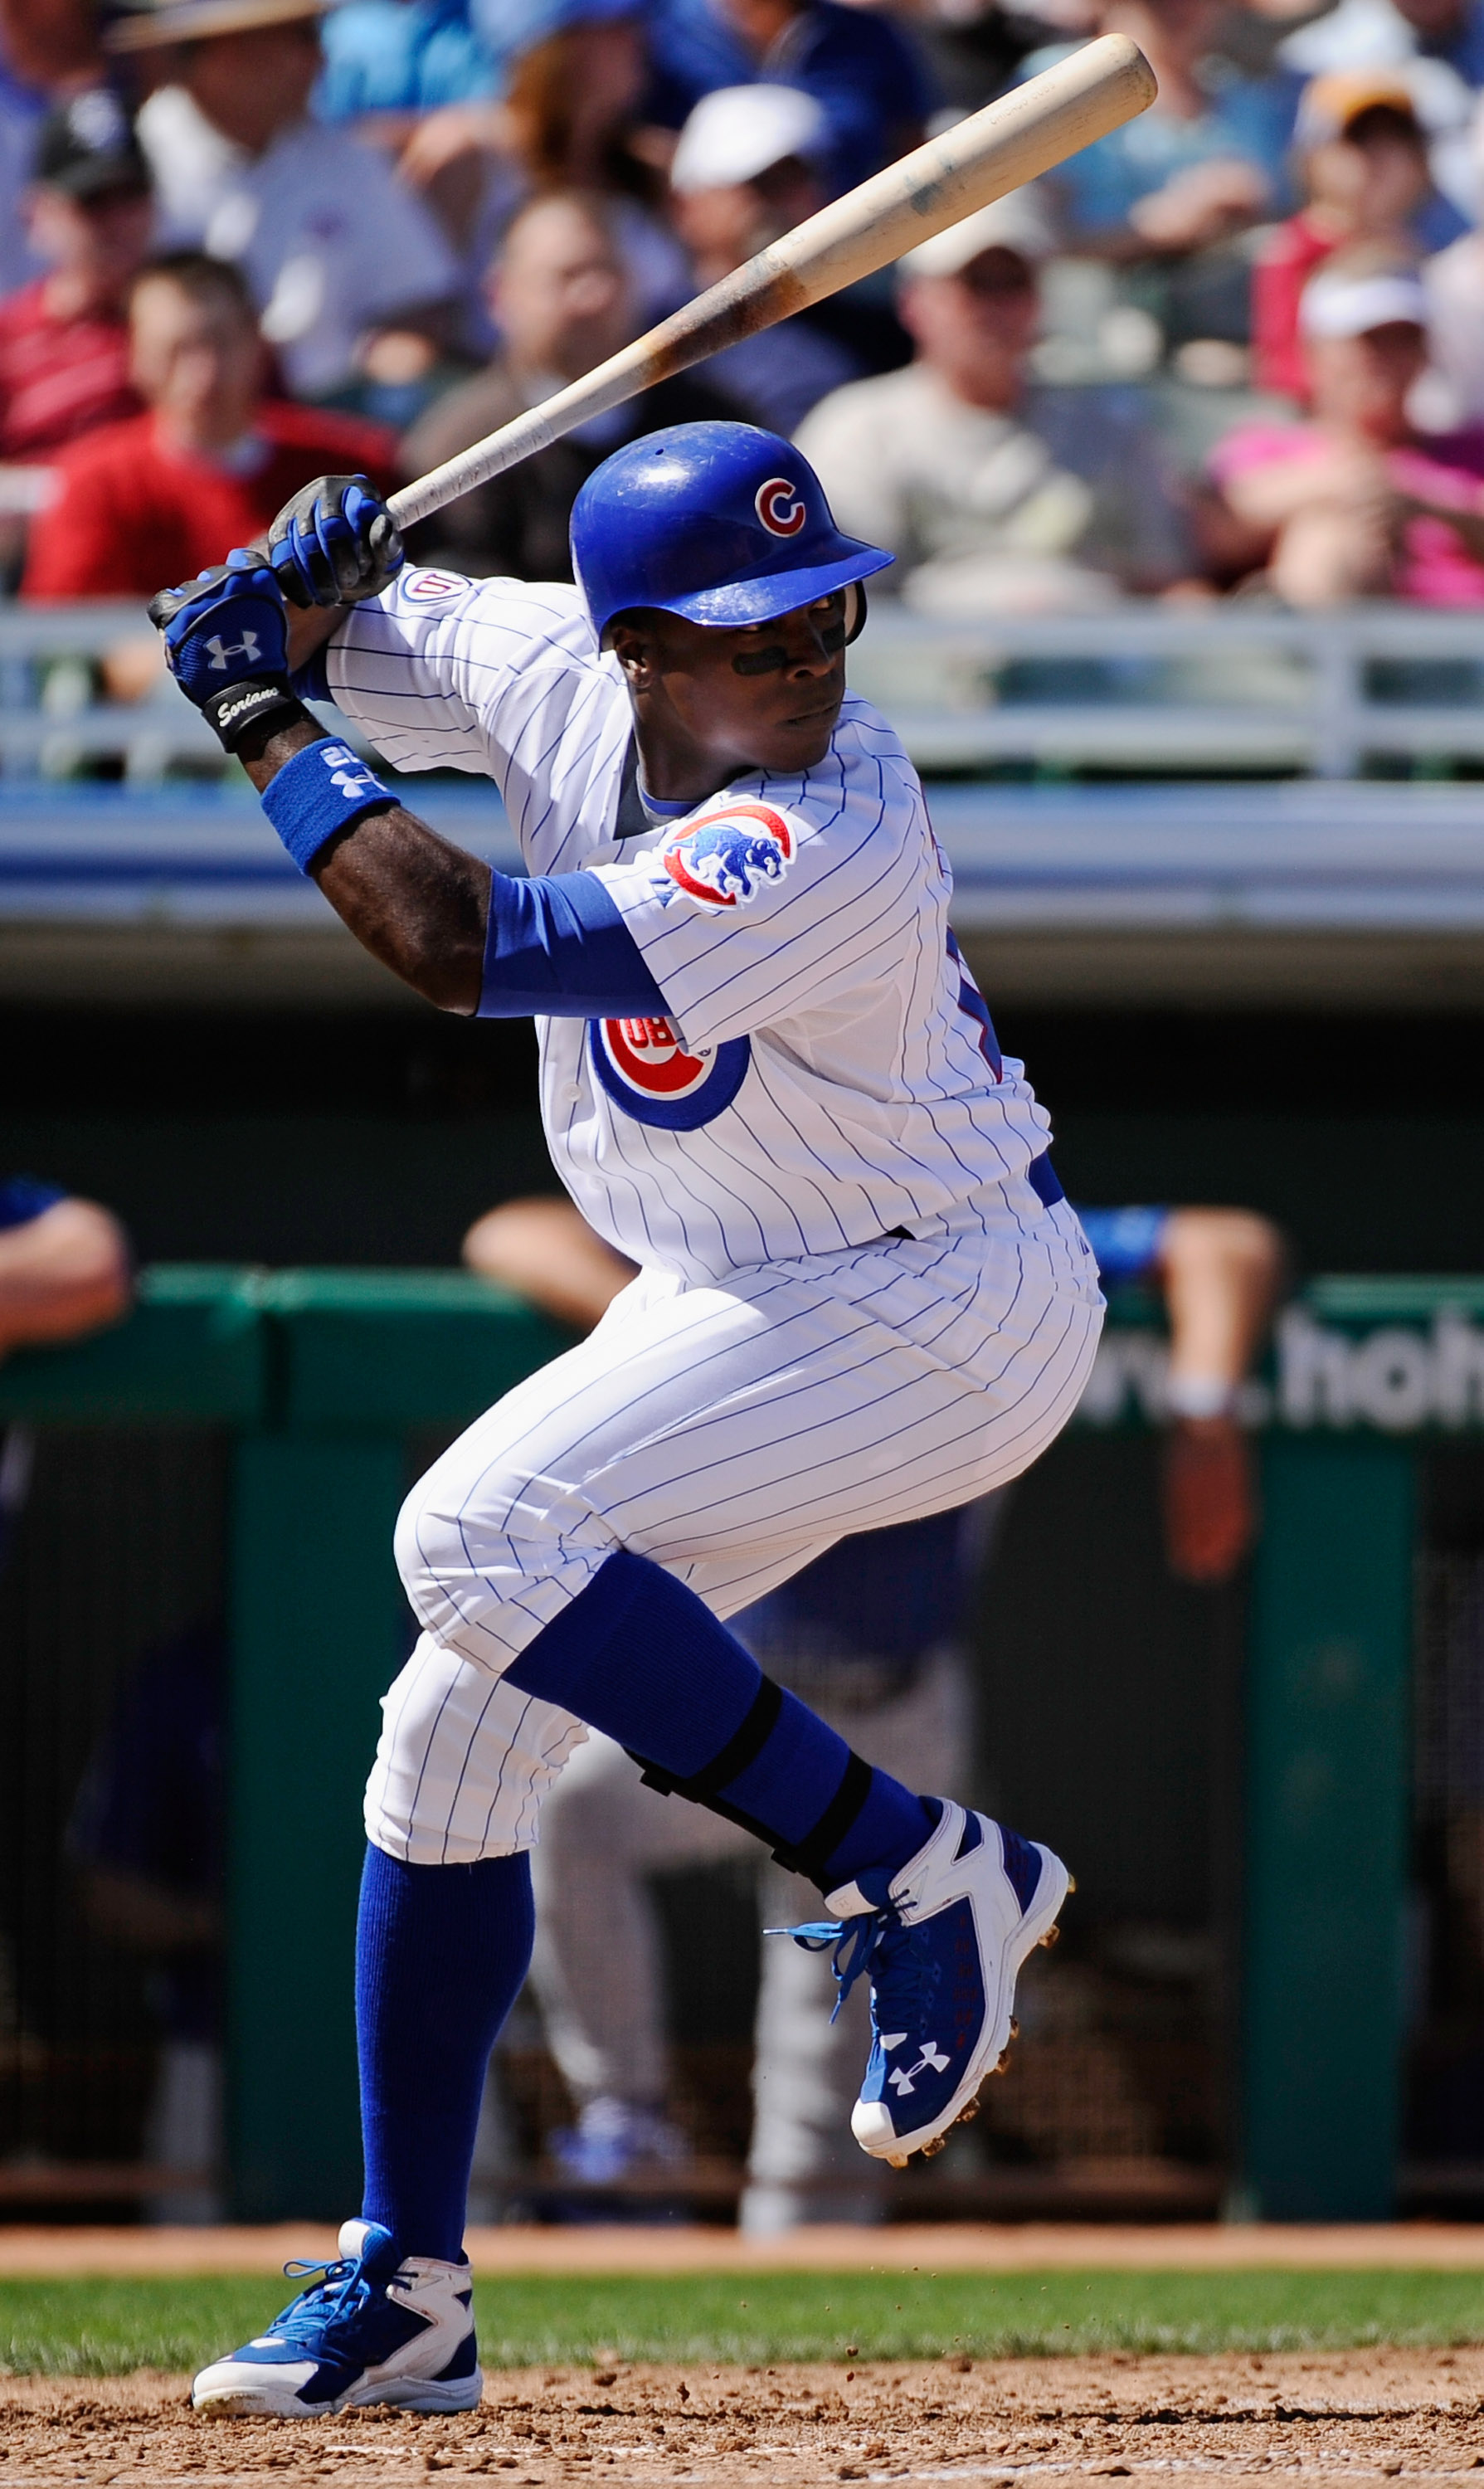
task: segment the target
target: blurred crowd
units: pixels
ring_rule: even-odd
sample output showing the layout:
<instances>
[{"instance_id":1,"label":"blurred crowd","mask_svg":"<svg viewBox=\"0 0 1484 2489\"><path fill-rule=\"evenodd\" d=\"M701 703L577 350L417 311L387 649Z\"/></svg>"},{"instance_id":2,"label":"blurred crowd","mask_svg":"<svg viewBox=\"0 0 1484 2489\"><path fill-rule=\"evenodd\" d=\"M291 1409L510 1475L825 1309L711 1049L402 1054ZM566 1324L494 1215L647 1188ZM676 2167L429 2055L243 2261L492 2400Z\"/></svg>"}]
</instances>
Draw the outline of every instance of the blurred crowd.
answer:
<instances>
[{"instance_id":1,"label":"blurred crowd","mask_svg":"<svg viewBox=\"0 0 1484 2489\"><path fill-rule=\"evenodd\" d=\"M22 597L140 596L224 555L318 472L362 470L386 488L541 401L842 190L1102 30L1131 34L1158 72L1159 100L1141 118L871 279L612 412L423 525L414 553L471 573L567 577L566 515L586 472L637 431L723 413L796 437L822 475L841 524L895 550L883 590L936 617L1092 612L1130 597L1260 596L1301 609L1370 595L1452 606L1484 602L1484 0L0 0L0 562Z\"/></svg>"}]
</instances>

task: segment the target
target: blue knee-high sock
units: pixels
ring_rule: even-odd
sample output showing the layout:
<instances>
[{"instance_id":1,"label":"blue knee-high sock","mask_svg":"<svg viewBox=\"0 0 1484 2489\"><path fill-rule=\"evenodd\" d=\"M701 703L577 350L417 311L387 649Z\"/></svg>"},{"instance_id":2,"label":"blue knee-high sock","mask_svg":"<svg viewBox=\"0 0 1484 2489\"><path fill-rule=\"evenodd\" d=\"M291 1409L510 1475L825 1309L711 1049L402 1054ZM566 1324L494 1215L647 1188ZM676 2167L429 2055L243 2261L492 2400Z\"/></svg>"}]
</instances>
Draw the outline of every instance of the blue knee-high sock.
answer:
<instances>
[{"instance_id":1,"label":"blue knee-high sock","mask_svg":"<svg viewBox=\"0 0 1484 2489\"><path fill-rule=\"evenodd\" d=\"M462 2255L467 2191L486 2071L492 2047L526 1976L532 1946L533 1911L528 1855L523 1851L467 1865L409 1866L369 1845L364 1864L358 1915L356 1994L365 2169L363 2215L391 2230L405 2253L455 2261Z\"/></svg>"},{"instance_id":2,"label":"blue knee-high sock","mask_svg":"<svg viewBox=\"0 0 1484 2489\"><path fill-rule=\"evenodd\" d=\"M842 1737L793 1696L766 1679L755 1660L694 1592L647 1559L620 1550L608 1559L587 1588L529 1644L506 1675L519 1689L559 1704L655 1766L680 1792L747 1821L828 1890L872 1868L897 1869L922 1847L936 1817L932 1810L889 1775L862 1764Z\"/></svg>"}]
</instances>

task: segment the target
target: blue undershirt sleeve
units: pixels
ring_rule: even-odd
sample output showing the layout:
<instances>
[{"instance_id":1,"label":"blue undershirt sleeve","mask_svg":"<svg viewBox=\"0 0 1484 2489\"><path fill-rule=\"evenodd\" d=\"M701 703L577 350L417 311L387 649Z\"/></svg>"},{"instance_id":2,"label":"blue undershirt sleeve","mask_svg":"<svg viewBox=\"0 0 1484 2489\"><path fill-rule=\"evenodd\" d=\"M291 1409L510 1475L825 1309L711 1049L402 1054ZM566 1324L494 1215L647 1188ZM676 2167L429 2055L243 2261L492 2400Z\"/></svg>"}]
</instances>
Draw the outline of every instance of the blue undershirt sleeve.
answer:
<instances>
[{"instance_id":1,"label":"blue undershirt sleeve","mask_svg":"<svg viewBox=\"0 0 1484 2489\"><path fill-rule=\"evenodd\" d=\"M483 1016L539 1016L595 1018L667 1016L667 1003L611 896L595 875L583 872L520 880L494 871L479 1015Z\"/></svg>"}]
</instances>

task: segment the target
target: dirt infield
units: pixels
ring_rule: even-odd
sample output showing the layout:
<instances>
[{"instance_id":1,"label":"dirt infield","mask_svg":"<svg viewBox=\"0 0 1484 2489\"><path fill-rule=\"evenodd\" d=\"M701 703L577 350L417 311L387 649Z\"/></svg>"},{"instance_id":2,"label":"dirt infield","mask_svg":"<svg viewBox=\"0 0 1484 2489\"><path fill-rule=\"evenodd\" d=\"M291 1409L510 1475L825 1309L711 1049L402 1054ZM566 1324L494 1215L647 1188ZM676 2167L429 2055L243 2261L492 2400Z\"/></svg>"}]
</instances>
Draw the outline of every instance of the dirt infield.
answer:
<instances>
[{"instance_id":1,"label":"dirt infield","mask_svg":"<svg viewBox=\"0 0 1484 2489\"><path fill-rule=\"evenodd\" d=\"M187 2410L185 2379L146 2376L82 2383L0 2383L0 2465L31 2489L84 2483L173 2484L186 2475L203 2489L273 2481L426 2482L431 2474L490 2474L528 2489L585 2479L650 2485L780 2482L789 2489L851 2480L1092 2480L1157 2475L1162 2485L1298 2470L1312 2480L1356 2483L1420 2475L1435 2483L1484 2468L1484 2349L1452 2352L1089 2359L747 2369L636 2366L506 2372L490 2379L479 2411L444 2420L361 2413L316 2424L200 2420Z\"/></svg>"},{"instance_id":2,"label":"dirt infield","mask_svg":"<svg viewBox=\"0 0 1484 2489\"><path fill-rule=\"evenodd\" d=\"M870 2230L810 2224L784 2237L754 2239L732 2230L701 2225L470 2228L466 2244L475 2274L601 2274L854 2269L1001 2272L1061 2268L1222 2270L1242 2268L1484 2270L1484 2225L1413 2222L1380 2224L895 2224ZM253 2227L0 2227L0 2275L247 2273L279 2274L288 2258L330 2257L336 2235L329 2226L300 2222Z\"/></svg>"}]
</instances>

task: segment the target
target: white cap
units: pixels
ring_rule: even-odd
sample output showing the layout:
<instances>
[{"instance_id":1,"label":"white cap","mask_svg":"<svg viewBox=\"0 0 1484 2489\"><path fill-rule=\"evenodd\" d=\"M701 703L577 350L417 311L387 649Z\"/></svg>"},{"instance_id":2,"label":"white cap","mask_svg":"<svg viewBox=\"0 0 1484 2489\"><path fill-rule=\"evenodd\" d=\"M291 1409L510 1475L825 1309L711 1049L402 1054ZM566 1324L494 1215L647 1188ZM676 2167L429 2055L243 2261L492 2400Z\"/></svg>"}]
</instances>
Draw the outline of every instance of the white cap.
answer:
<instances>
[{"instance_id":1,"label":"white cap","mask_svg":"<svg viewBox=\"0 0 1484 2489\"><path fill-rule=\"evenodd\" d=\"M671 182L676 192L689 193L745 184L789 157L809 157L823 152L827 142L826 117L818 100L801 90L774 84L762 83L713 90L695 106L682 129L671 168Z\"/></svg>"},{"instance_id":2,"label":"white cap","mask_svg":"<svg viewBox=\"0 0 1484 2489\"><path fill-rule=\"evenodd\" d=\"M958 274L984 252L996 247L1011 250L1033 262L1048 256L1055 246L1054 236L1043 209L1028 187L1022 187L972 214L906 253L898 265L908 277L951 277Z\"/></svg>"},{"instance_id":3,"label":"white cap","mask_svg":"<svg viewBox=\"0 0 1484 2489\"><path fill-rule=\"evenodd\" d=\"M1310 338L1352 338L1396 322L1426 328L1428 317L1428 299L1417 275L1400 270L1355 275L1320 272L1304 289L1298 314L1301 333Z\"/></svg>"}]
</instances>

